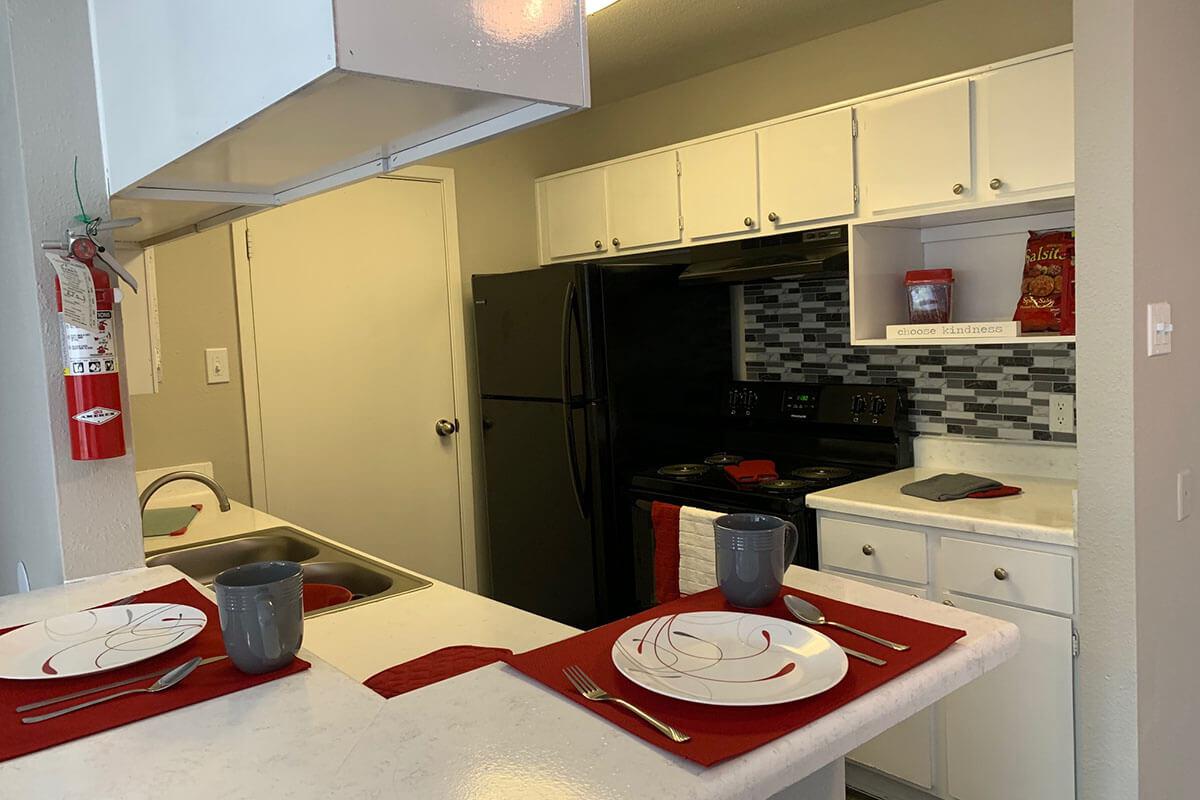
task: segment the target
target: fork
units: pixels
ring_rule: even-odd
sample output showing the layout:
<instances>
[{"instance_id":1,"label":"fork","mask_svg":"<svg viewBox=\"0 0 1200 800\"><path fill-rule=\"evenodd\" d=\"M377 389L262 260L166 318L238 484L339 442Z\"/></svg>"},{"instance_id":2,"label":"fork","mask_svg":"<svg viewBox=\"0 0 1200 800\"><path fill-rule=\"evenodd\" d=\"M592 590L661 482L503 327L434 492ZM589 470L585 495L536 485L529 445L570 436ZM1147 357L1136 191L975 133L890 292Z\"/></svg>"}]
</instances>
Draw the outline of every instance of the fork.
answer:
<instances>
[{"instance_id":1,"label":"fork","mask_svg":"<svg viewBox=\"0 0 1200 800\"><path fill-rule=\"evenodd\" d=\"M575 689L588 700L600 702L608 702L619 706L631 712L669 738L678 743L684 743L690 741L690 737L675 728L660 721L632 704L611 695L602 689L577 665L570 665L563 670L563 674Z\"/></svg>"}]
</instances>

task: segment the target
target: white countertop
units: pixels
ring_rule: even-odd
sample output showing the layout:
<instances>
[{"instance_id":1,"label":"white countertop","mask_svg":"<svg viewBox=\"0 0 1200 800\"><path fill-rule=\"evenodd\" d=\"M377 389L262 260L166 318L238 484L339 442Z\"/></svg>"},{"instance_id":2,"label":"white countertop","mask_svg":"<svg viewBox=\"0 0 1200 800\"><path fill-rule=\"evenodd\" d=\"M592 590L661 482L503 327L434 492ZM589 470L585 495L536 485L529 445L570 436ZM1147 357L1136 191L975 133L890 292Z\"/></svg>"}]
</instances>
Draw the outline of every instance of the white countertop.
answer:
<instances>
[{"instance_id":1,"label":"white countertop","mask_svg":"<svg viewBox=\"0 0 1200 800\"><path fill-rule=\"evenodd\" d=\"M435 581L431 588L307 620L303 656L314 664L303 673L0 764L0 783L12 797L232 798L271 796L302 798L628 798L767 798L813 774L862 743L1013 656L1019 635L1012 624L829 575L792 567L786 582L821 594L967 630L969 635L935 658L830 715L742 757L705 769L656 749L505 666L492 665L386 701L360 685L361 680L380 669L450 644L484 644L523 650L571 635L572 629ZM176 579L173 567L129 571L0 599L0 627L87 607ZM230 525L238 514L252 514L255 529L281 521L244 508L220 516ZM214 538L228 534L206 525L192 529L187 536ZM184 542L186 536L165 541L165 547Z\"/></svg>"},{"instance_id":2,"label":"white countertop","mask_svg":"<svg viewBox=\"0 0 1200 800\"><path fill-rule=\"evenodd\" d=\"M1073 490L1078 486L1075 481L1025 475L978 473L1010 485L1020 486L1023 490L1021 495L987 499L971 499L937 502L902 494L900 489L903 485L942 473L961 471L934 467L914 467L807 495L807 505L815 509L920 525L1070 546L1075 546Z\"/></svg>"}]
</instances>

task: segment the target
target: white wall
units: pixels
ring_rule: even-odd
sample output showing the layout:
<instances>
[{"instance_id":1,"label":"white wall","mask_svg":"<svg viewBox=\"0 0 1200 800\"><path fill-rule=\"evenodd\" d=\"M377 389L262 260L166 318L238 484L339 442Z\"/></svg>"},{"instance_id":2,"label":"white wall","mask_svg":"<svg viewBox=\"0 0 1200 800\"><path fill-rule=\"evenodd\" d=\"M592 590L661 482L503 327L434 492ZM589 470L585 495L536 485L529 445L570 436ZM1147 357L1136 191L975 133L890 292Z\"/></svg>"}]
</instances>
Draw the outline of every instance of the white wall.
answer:
<instances>
[{"instance_id":1,"label":"white wall","mask_svg":"<svg viewBox=\"0 0 1200 800\"><path fill-rule=\"evenodd\" d=\"M0 0L0 149L0 271L6 283L0 297L0 365L0 481L0 592L12 591L15 559L25 559L35 586L140 564L141 542L131 456L99 462L71 461L52 273L37 245L43 239L60 239L77 208L71 181L71 161L78 154L80 191L90 214L108 215L104 182L86 0L59 0L50 4Z\"/></svg>"}]
</instances>

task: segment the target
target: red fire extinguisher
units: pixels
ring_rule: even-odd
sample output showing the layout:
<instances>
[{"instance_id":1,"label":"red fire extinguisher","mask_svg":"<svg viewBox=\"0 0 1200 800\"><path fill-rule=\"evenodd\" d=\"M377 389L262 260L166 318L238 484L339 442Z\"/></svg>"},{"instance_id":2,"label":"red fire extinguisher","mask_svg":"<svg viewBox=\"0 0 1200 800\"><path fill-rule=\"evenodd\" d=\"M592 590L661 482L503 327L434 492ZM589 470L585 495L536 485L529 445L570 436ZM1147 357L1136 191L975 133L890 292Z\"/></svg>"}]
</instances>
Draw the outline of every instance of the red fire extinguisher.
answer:
<instances>
[{"instance_id":1,"label":"red fire extinguisher","mask_svg":"<svg viewBox=\"0 0 1200 800\"><path fill-rule=\"evenodd\" d=\"M97 245L89 238L72 238L69 254L88 268L95 288L98 332L74 326L63 317L61 284L57 276L55 284L62 342L63 371L73 460L96 460L122 456L126 452L123 426L115 334L114 311L115 290L112 286L108 273L94 266L93 261L97 253Z\"/></svg>"}]
</instances>

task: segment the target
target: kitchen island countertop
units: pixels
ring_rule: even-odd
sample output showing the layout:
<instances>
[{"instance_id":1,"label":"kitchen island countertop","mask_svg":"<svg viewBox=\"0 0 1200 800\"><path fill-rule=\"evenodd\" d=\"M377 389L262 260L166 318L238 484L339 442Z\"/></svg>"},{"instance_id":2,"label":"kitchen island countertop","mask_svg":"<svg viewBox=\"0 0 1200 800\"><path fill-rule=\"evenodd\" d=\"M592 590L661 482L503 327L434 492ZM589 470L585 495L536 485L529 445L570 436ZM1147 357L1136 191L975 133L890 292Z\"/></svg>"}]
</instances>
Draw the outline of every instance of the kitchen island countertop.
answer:
<instances>
[{"instance_id":1,"label":"kitchen island countertop","mask_svg":"<svg viewBox=\"0 0 1200 800\"><path fill-rule=\"evenodd\" d=\"M1019 634L1012 624L794 566L786 576L787 583L824 595L968 630L968 636L935 658L818 721L739 758L705 769L654 748L503 665L495 664L386 701L361 685L362 679L387 666L451 644L493 645L520 651L571 635L574 629L435 581L433 587L307 620L303 655L314 668L287 678L0 764L0 783L13 797L232 798L270 796L305 798L656 798L766 798L817 774L840 777L840 760L848 751L1014 655ZM179 578L172 567L123 572L0 599L0 628L83 608Z\"/></svg>"}]
</instances>

